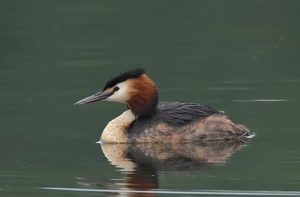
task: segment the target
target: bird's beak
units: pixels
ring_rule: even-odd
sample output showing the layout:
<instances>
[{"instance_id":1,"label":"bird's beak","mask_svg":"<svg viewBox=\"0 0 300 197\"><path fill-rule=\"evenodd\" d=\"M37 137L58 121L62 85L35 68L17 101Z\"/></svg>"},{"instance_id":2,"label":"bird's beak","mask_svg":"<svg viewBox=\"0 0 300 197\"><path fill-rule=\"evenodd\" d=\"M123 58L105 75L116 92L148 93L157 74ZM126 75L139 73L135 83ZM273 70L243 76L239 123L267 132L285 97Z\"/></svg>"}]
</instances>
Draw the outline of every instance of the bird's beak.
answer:
<instances>
[{"instance_id":1,"label":"bird's beak","mask_svg":"<svg viewBox=\"0 0 300 197\"><path fill-rule=\"evenodd\" d=\"M113 92L100 92L95 94L80 100L73 105L76 105L85 104L94 102L104 100L113 94Z\"/></svg>"}]
</instances>

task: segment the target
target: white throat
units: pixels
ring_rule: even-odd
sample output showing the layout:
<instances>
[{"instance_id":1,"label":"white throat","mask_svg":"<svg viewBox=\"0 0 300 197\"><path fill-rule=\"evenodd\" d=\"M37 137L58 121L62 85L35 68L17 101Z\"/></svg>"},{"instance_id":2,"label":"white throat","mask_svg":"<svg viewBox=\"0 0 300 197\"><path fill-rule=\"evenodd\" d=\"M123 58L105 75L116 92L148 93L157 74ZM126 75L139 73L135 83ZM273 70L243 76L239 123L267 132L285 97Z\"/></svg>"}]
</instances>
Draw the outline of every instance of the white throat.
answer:
<instances>
[{"instance_id":1,"label":"white throat","mask_svg":"<svg viewBox=\"0 0 300 197\"><path fill-rule=\"evenodd\" d=\"M136 118L135 116L130 109L122 113L121 115L114 119L110 121L104 129L100 139L101 141L111 143L126 143L130 142L129 139L125 136L124 132L127 126L129 126Z\"/></svg>"}]
</instances>

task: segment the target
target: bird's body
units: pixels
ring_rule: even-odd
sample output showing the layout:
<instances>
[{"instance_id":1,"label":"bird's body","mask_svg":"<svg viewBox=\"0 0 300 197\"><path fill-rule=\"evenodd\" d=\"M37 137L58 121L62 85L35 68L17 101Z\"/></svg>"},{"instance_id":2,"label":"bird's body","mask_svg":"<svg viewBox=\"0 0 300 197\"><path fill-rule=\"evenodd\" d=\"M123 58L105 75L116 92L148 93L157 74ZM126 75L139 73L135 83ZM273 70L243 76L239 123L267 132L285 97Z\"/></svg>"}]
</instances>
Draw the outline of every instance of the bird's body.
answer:
<instances>
[{"instance_id":1,"label":"bird's body","mask_svg":"<svg viewBox=\"0 0 300 197\"><path fill-rule=\"evenodd\" d=\"M79 101L75 104L82 104L92 102L99 100L104 100L122 102L126 103L129 109L119 116L108 123L101 136L101 141L115 143L150 143L167 142L171 143L178 142L182 143L189 142L197 142L219 140L245 140L249 133L248 129L244 126L236 123L222 112L214 109L207 106L193 103L175 102L162 102L158 103L158 95L156 87L153 81L144 74L144 70L140 69L131 71L127 71L108 81L103 91Z\"/></svg>"}]
</instances>

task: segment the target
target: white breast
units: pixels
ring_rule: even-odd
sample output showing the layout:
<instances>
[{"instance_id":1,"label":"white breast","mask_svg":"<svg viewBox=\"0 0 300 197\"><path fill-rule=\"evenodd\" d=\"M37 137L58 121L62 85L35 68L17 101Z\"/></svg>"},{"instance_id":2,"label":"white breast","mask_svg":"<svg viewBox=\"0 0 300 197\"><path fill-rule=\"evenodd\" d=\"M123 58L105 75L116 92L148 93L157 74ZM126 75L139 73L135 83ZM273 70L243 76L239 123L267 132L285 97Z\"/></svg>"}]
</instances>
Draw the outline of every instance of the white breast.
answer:
<instances>
[{"instance_id":1,"label":"white breast","mask_svg":"<svg viewBox=\"0 0 300 197\"><path fill-rule=\"evenodd\" d=\"M111 143L126 143L130 142L130 139L129 139L125 136L124 132L127 126L129 126L136 118L131 111L132 110L128 110L124 112L121 115L114 119L110 121L104 129L100 139L102 142Z\"/></svg>"}]
</instances>

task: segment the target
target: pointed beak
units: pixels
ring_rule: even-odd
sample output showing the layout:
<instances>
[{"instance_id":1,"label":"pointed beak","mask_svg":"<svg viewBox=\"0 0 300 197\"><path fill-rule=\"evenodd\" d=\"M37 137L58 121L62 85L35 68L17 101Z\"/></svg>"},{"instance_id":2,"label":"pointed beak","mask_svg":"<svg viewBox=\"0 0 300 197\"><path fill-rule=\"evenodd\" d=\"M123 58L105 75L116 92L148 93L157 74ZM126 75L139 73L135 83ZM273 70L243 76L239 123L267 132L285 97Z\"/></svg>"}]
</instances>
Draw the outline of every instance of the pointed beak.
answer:
<instances>
[{"instance_id":1,"label":"pointed beak","mask_svg":"<svg viewBox=\"0 0 300 197\"><path fill-rule=\"evenodd\" d=\"M80 100L73 105L76 105L85 104L94 102L104 100L113 94L113 92L100 92L95 94Z\"/></svg>"}]
</instances>

